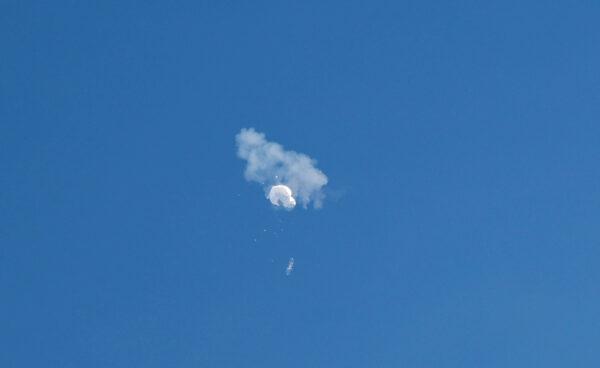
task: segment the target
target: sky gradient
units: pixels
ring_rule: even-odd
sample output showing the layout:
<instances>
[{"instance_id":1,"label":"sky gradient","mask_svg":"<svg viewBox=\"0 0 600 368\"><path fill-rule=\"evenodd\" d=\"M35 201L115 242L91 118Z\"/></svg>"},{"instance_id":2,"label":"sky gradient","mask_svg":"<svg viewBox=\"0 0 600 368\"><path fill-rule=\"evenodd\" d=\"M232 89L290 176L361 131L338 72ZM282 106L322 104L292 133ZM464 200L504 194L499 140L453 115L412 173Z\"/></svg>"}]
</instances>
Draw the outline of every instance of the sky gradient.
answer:
<instances>
[{"instance_id":1,"label":"sky gradient","mask_svg":"<svg viewBox=\"0 0 600 368\"><path fill-rule=\"evenodd\" d=\"M54 2L6 1L0 6L0 299L0 367L262 367L599 367L600 361L600 105L600 2L497 1L485 4L475 1L205 2L58 1ZM250 126L286 148L309 155L328 177L322 209L275 210L259 184L244 180L245 163L236 156L235 134ZM295 270L286 277L286 267L293 256Z\"/></svg>"}]
</instances>

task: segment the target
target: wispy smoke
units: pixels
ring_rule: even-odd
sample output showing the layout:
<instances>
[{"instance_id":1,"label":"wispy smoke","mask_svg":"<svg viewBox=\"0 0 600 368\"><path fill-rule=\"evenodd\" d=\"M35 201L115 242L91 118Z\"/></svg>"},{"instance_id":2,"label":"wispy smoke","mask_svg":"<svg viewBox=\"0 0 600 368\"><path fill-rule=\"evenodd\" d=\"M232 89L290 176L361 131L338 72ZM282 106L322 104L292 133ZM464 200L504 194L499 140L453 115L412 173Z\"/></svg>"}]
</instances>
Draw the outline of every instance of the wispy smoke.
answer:
<instances>
[{"instance_id":1,"label":"wispy smoke","mask_svg":"<svg viewBox=\"0 0 600 368\"><path fill-rule=\"evenodd\" d=\"M315 208L321 207L324 196L322 189L328 182L326 175L315 167L316 161L304 154L285 150L280 144L267 141L264 134L257 132L252 128L242 130L236 136L236 141L238 148L238 156L247 161L245 177L248 181L254 181L263 185L268 199L275 205L281 205L290 209L294 207L297 199L305 208L311 201Z\"/></svg>"}]
</instances>

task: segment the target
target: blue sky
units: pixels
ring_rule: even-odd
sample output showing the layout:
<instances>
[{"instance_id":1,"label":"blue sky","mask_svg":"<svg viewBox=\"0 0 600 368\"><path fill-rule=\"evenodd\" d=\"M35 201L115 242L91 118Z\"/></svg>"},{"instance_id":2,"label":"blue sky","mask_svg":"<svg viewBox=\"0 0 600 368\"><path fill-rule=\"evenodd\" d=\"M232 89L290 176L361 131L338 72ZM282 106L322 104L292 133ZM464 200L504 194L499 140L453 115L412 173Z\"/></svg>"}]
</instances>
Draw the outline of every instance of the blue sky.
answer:
<instances>
[{"instance_id":1,"label":"blue sky","mask_svg":"<svg viewBox=\"0 0 600 368\"><path fill-rule=\"evenodd\" d=\"M5 1L0 7L0 291L0 367L572 367L600 365L600 184L600 5L595 1L409 2L176 2L51 2ZM244 127L253 127L273 141L314 158L329 180L322 209L273 210L260 185L244 180L244 162L236 157L235 135ZM284 274L290 256L295 258L295 270L289 277Z\"/></svg>"}]
</instances>

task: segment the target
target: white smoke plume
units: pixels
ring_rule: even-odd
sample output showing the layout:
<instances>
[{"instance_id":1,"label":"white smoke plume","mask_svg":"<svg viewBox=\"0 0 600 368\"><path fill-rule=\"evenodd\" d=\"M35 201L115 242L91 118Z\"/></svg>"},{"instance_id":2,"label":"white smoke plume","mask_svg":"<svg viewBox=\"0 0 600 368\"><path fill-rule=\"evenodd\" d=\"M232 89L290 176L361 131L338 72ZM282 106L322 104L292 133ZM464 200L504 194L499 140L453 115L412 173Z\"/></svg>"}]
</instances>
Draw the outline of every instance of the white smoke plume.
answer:
<instances>
[{"instance_id":1,"label":"white smoke plume","mask_svg":"<svg viewBox=\"0 0 600 368\"><path fill-rule=\"evenodd\" d=\"M315 167L316 161L304 154L285 150L280 144L267 141L264 134L257 132L252 128L242 130L236 136L236 141L238 148L238 156L248 162L245 171L245 180L258 182L264 187L267 198L275 205L291 209L295 206L297 200L306 208L310 202L316 208L321 208L324 197L322 189L328 182L327 176L321 171Z\"/></svg>"}]
</instances>

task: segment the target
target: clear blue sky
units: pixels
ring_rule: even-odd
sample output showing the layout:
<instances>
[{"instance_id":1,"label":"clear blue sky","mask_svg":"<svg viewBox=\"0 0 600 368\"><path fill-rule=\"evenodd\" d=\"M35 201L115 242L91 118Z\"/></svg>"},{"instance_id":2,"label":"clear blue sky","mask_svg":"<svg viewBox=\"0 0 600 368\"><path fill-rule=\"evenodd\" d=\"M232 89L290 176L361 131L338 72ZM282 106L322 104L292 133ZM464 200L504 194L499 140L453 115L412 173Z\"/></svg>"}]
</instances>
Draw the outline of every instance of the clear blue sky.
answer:
<instances>
[{"instance_id":1,"label":"clear blue sky","mask_svg":"<svg viewBox=\"0 0 600 368\"><path fill-rule=\"evenodd\" d=\"M0 367L264 367L600 367L600 4L596 1L280 2L184 1L180 2L78 1L31 2L8 0L0 6ZM253 127L286 147L315 157L329 179L328 196L321 210L274 211L259 185L243 180L244 163L236 157L234 135L243 127ZM296 260L294 273L284 276L289 256Z\"/></svg>"}]
</instances>

